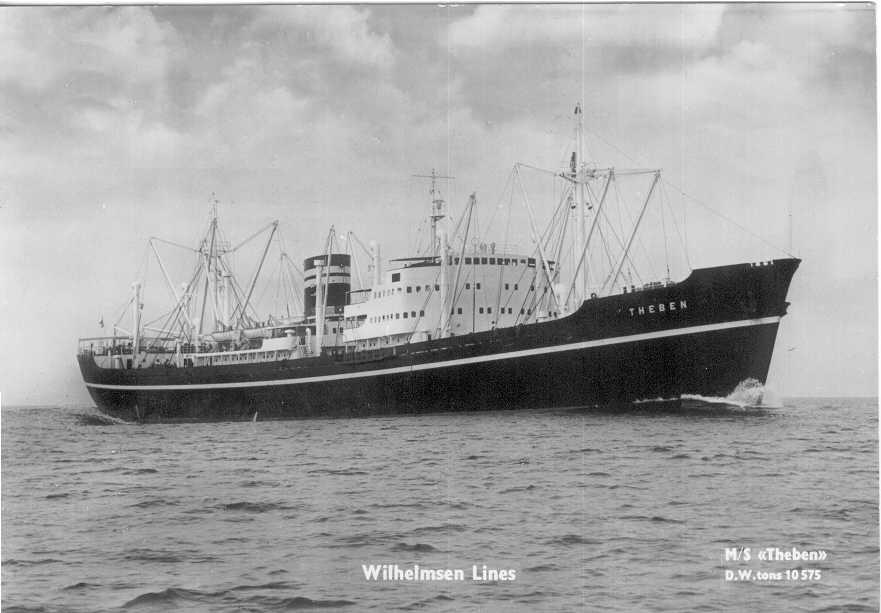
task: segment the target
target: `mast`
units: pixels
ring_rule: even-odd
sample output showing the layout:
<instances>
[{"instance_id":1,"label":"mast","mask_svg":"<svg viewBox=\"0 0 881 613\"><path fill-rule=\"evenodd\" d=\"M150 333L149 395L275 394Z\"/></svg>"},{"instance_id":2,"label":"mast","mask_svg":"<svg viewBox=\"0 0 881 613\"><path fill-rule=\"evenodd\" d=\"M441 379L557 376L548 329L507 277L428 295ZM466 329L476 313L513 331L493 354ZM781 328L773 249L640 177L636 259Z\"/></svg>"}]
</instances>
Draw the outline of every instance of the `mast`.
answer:
<instances>
[{"instance_id":1,"label":"mast","mask_svg":"<svg viewBox=\"0 0 881 613\"><path fill-rule=\"evenodd\" d=\"M314 263L316 270L315 318L315 355L320 357L322 348L322 343L324 331L324 317L325 311L323 303L324 301L324 292L322 286L322 269L324 261L320 258L315 258Z\"/></svg>"},{"instance_id":2,"label":"mast","mask_svg":"<svg viewBox=\"0 0 881 613\"><path fill-rule=\"evenodd\" d=\"M575 108L576 157L573 171L576 182L576 207L577 205L575 251L577 259L584 249L585 231L585 214L584 183L586 179L585 166L583 158L583 115L580 101ZM582 269L576 268L575 275L576 297L576 309L586 297L587 293L586 281L587 277Z\"/></svg>"},{"instance_id":3,"label":"mast","mask_svg":"<svg viewBox=\"0 0 881 613\"><path fill-rule=\"evenodd\" d=\"M373 263L373 287L377 287L381 284L382 280L381 253L380 244L375 241L371 241L370 244Z\"/></svg>"},{"instance_id":4,"label":"mast","mask_svg":"<svg viewBox=\"0 0 881 613\"><path fill-rule=\"evenodd\" d=\"M219 304L218 297L219 291L217 253L217 241L218 215L217 210L218 201L213 197L211 205L211 237L208 258L209 263L208 268L208 274L210 279L213 315L213 320L212 331L216 329L219 318Z\"/></svg>"},{"instance_id":5,"label":"mast","mask_svg":"<svg viewBox=\"0 0 881 613\"><path fill-rule=\"evenodd\" d=\"M589 229L585 238L584 244L575 270L581 270L584 275L585 282L586 282L588 273L588 264L587 253L590 246L593 234L597 227L603 208L610 185L615 175L615 170L611 168L607 170L607 175L600 198ZM576 291L576 286L573 280L573 284L570 286L566 301L568 302L569 296ZM582 302L587 296L586 294L582 298Z\"/></svg>"},{"instance_id":6,"label":"mast","mask_svg":"<svg viewBox=\"0 0 881 613\"><path fill-rule=\"evenodd\" d=\"M223 319L222 324L224 329L232 326L232 302L231 279L231 272L225 271L221 273L222 278L223 308Z\"/></svg>"},{"instance_id":7,"label":"mast","mask_svg":"<svg viewBox=\"0 0 881 613\"><path fill-rule=\"evenodd\" d=\"M436 255L438 250L438 237L437 228L438 222L446 217L444 210L445 203L437 186L437 179L453 179L456 177L438 175L435 169L432 169L430 175L413 175L414 177L431 179L431 185L429 191L432 200L430 220L430 243L428 255Z\"/></svg>"},{"instance_id":8,"label":"mast","mask_svg":"<svg viewBox=\"0 0 881 613\"><path fill-rule=\"evenodd\" d=\"M180 285L183 292L182 305L182 311L185 318L184 330L188 337L188 342L195 344L196 342L196 325L193 319L191 306L193 295L189 288L188 284L184 283Z\"/></svg>"},{"instance_id":9,"label":"mast","mask_svg":"<svg viewBox=\"0 0 881 613\"><path fill-rule=\"evenodd\" d=\"M140 281L136 281L132 285L134 295L133 308L133 337L132 360L133 367L137 367L137 362L139 354L140 333L141 321L141 285Z\"/></svg>"},{"instance_id":10,"label":"mast","mask_svg":"<svg viewBox=\"0 0 881 613\"><path fill-rule=\"evenodd\" d=\"M450 317L448 301L447 276L448 276L447 270L448 266L447 261L447 248L446 235L442 229L440 233L441 251L440 257L441 259L440 282L440 306L441 310L440 327L440 337L445 339L449 334L449 325Z\"/></svg>"}]
</instances>

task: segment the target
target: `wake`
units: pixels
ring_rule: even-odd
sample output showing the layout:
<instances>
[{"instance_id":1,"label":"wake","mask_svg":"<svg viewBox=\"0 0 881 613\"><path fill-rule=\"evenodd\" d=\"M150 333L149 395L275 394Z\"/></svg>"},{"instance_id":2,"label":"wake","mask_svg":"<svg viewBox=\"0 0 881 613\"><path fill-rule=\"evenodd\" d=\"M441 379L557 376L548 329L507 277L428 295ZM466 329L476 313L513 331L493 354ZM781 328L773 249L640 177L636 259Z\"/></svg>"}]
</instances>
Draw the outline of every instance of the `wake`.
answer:
<instances>
[{"instance_id":1,"label":"wake","mask_svg":"<svg viewBox=\"0 0 881 613\"><path fill-rule=\"evenodd\" d=\"M103 414L97 413L78 413L75 416L80 425L100 426L109 425L132 425L132 423L118 418Z\"/></svg>"},{"instance_id":2,"label":"wake","mask_svg":"<svg viewBox=\"0 0 881 613\"><path fill-rule=\"evenodd\" d=\"M781 408L782 404L773 391L763 385L760 381L751 378L743 381L728 395L724 397L705 396L692 394L684 394L680 397L683 402L688 401L692 403L732 406L744 409L759 408Z\"/></svg>"},{"instance_id":3,"label":"wake","mask_svg":"<svg viewBox=\"0 0 881 613\"><path fill-rule=\"evenodd\" d=\"M683 394L678 397L642 399L634 401L630 404L635 408L646 409L703 409L719 408L744 410L778 408L782 408L782 403L777 394L757 380L750 378L739 383L733 391L725 397L707 396L696 394Z\"/></svg>"}]
</instances>

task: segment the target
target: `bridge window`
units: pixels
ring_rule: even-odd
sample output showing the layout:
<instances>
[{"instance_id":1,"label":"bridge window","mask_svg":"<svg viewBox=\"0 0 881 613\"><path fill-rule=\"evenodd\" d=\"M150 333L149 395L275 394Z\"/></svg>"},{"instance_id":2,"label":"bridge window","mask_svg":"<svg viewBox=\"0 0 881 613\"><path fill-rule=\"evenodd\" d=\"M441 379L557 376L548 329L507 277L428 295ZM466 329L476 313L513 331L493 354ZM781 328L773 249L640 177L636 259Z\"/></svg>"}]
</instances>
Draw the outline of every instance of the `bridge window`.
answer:
<instances>
[{"instance_id":1,"label":"bridge window","mask_svg":"<svg viewBox=\"0 0 881 613\"><path fill-rule=\"evenodd\" d=\"M515 291L519 289L517 283L514 284L514 289Z\"/></svg>"},{"instance_id":2,"label":"bridge window","mask_svg":"<svg viewBox=\"0 0 881 613\"><path fill-rule=\"evenodd\" d=\"M407 286L406 291L408 294L411 293L412 293L412 288L411 286Z\"/></svg>"},{"instance_id":3,"label":"bridge window","mask_svg":"<svg viewBox=\"0 0 881 613\"><path fill-rule=\"evenodd\" d=\"M403 313L403 318L406 319L408 318L408 313L406 312Z\"/></svg>"},{"instance_id":4,"label":"bridge window","mask_svg":"<svg viewBox=\"0 0 881 613\"><path fill-rule=\"evenodd\" d=\"M487 313L490 314L492 313L492 307L487 307Z\"/></svg>"},{"instance_id":5,"label":"bridge window","mask_svg":"<svg viewBox=\"0 0 881 613\"><path fill-rule=\"evenodd\" d=\"M391 278L392 282L399 282L400 280L400 273L393 273Z\"/></svg>"},{"instance_id":6,"label":"bridge window","mask_svg":"<svg viewBox=\"0 0 881 613\"><path fill-rule=\"evenodd\" d=\"M457 314L461 315L463 311L461 307L458 307L457 310Z\"/></svg>"},{"instance_id":7,"label":"bridge window","mask_svg":"<svg viewBox=\"0 0 881 613\"><path fill-rule=\"evenodd\" d=\"M479 313L482 314L484 313L484 307L479 307Z\"/></svg>"},{"instance_id":8,"label":"bridge window","mask_svg":"<svg viewBox=\"0 0 881 613\"><path fill-rule=\"evenodd\" d=\"M418 293L420 292L421 288L421 286L417 286L419 285L415 286L415 292Z\"/></svg>"},{"instance_id":9,"label":"bridge window","mask_svg":"<svg viewBox=\"0 0 881 613\"><path fill-rule=\"evenodd\" d=\"M476 289L481 289L481 285L480 283L476 283Z\"/></svg>"},{"instance_id":10,"label":"bridge window","mask_svg":"<svg viewBox=\"0 0 881 613\"><path fill-rule=\"evenodd\" d=\"M416 311L411 311L411 317L414 318L416 317Z\"/></svg>"},{"instance_id":11,"label":"bridge window","mask_svg":"<svg viewBox=\"0 0 881 613\"><path fill-rule=\"evenodd\" d=\"M471 284L470 283L466 283L466 289L470 289L471 288Z\"/></svg>"},{"instance_id":12,"label":"bridge window","mask_svg":"<svg viewBox=\"0 0 881 613\"><path fill-rule=\"evenodd\" d=\"M471 264L471 259L470 257L466 257L464 260L464 262L466 265Z\"/></svg>"},{"instance_id":13,"label":"bridge window","mask_svg":"<svg viewBox=\"0 0 881 613\"><path fill-rule=\"evenodd\" d=\"M508 307L508 314L512 314L512 308L510 307Z\"/></svg>"},{"instance_id":14,"label":"bridge window","mask_svg":"<svg viewBox=\"0 0 881 613\"><path fill-rule=\"evenodd\" d=\"M486 257L482 257L481 260L481 264L487 264L487 259Z\"/></svg>"},{"instance_id":15,"label":"bridge window","mask_svg":"<svg viewBox=\"0 0 881 613\"><path fill-rule=\"evenodd\" d=\"M495 258L489 258L489 263L490 265L494 265L495 263Z\"/></svg>"},{"instance_id":16,"label":"bridge window","mask_svg":"<svg viewBox=\"0 0 881 613\"><path fill-rule=\"evenodd\" d=\"M395 313L395 319L400 319L400 313Z\"/></svg>"},{"instance_id":17,"label":"bridge window","mask_svg":"<svg viewBox=\"0 0 881 613\"><path fill-rule=\"evenodd\" d=\"M439 284L435 284L434 289L435 287L435 291L440 291L440 287Z\"/></svg>"},{"instance_id":18,"label":"bridge window","mask_svg":"<svg viewBox=\"0 0 881 613\"><path fill-rule=\"evenodd\" d=\"M460 258L458 257L456 257L454 262L457 266L460 262Z\"/></svg>"},{"instance_id":19,"label":"bridge window","mask_svg":"<svg viewBox=\"0 0 881 613\"><path fill-rule=\"evenodd\" d=\"M419 313L420 317L424 316L424 310L420 310Z\"/></svg>"},{"instance_id":20,"label":"bridge window","mask_svg":"<svg viewBox=\"0 0 881 613\"><path fill-rule=\"evenodd\" d=\"M509 284L507 283L505 283L504 289L507 290L509 290Z\"/></svg>"}]
</instances>

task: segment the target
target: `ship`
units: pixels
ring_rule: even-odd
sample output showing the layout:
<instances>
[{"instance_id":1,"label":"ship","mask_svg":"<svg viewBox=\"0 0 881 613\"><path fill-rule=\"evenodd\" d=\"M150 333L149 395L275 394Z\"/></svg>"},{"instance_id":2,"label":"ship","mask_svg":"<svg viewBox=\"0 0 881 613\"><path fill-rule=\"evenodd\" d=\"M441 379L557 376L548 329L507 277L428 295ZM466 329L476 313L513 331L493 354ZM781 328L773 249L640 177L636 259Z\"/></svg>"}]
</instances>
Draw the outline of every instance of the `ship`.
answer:
<instances>
[{"instance_id":1,"label":"ship","mask_svg":"<svg viewBox=\"0 0 881 613\"><path fill-rule=\"evenodd\" d=\"M194 247L165 242L192 250L196 263L183 284L175 285L155 246L161 239L149 239L174 304L154 326L144 323L142 281L132 284L131 298L109 336L79 338L77 359L86 388L101 412L127 421L156 422L319 418L521 409L630 406L652 400L671 402L696 395L723 398L745 382L766 383L780 320L788 313L787 291L801 260L794 257L690 269L681 279L633 280L635 240L662 177L659 170L603 168L584 160L582 110L575 106L575 144L568 165L548 172L564 186L552 201L549 220L540 227L539 212L524 194L531 246L519 250L484 240L474 230L477 198L473 193L454 225L439 186L447 177L431 171L426 245L415 254L383 262L379 243L365 244L353 233L338 236L332 226L319 252L303 259L301 267L283 250L278 259L288 270L279 277L287 289L301 288L297 308L260 316L256 307L255 287L278 229L277 220L235 246L222 238L216 201L212 206L207 230ZM647 180L630 226L615 233L608 208L619 180L637 175ZM230 263L241 244L268 235L250 282L241 284ZM523 187L522 172L530 166L517 163L510 182Z\"/></svg>"}]
</instances>

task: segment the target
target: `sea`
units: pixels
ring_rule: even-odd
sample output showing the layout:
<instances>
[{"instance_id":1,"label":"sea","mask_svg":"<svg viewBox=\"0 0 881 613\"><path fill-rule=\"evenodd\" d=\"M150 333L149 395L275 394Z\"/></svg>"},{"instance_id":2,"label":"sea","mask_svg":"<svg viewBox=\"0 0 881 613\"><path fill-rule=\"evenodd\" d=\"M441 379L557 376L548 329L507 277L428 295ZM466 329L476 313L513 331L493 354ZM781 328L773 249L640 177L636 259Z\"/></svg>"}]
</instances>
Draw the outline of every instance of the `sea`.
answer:
<instances>
[{"instance_id":1,"label":"sea","mask_svg":"<svg viewBox=\"0 0 881 613\"><path fill-rule=\"evenodd\" d=\"M710 399L692 397L678 405L647 403L628 409L533 410L329 420L143 425L112 421L88 407L2 408L2 608L3 612L228 611L879 611L878 400L792 398L759 406L738 398Z\"/></svg>"}]
</instances>

